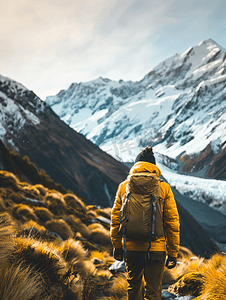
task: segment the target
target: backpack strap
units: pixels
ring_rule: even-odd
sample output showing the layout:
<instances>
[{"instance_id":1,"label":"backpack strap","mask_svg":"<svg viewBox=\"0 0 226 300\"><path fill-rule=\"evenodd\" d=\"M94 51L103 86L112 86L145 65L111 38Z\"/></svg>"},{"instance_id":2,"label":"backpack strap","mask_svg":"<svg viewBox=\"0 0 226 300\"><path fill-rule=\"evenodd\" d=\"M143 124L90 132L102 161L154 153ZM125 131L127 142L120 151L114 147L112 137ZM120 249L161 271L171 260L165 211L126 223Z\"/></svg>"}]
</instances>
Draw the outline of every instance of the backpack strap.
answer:
<instances>
[{"instance_id":1,"label":"backpack strap","mask_svg":"<svg viewBox=\"0 0 226 300\"><path fill-rule=\"evenodd\" d=\"M149 231L148 238L149 245L147 250L145 254L145 259L146 261L150 261L151 257L150 252L151 246L152 236L154 236L155 230L155 224L156 212L155 197L153 193L151 196L152 207L151 205L152 224L153 225L149 227L151 227ZM151 221L150 219L149 225L151 225ZM152 212L153 210L153 214L152 216Z\"/></svg>"},{"instance_id":2,"label":"backpack strap","mask_svg":"<svg viewBox=\"0 0 226 300\"><path fill-rule=\"evenodd\" d=\"M122 235L124 247L124 258L125 262L127 258L127 254L126 237L126 229L127 225L126 225L128 221L128 217L125 215L122 219L122 212L124 207L128 201L129 199L129 197L131 193L132 192L128 191L127 192L125 199L125 200L122 205L121 209L121 213L120 222L122 225Z\"/></svg>"}]
</instances>

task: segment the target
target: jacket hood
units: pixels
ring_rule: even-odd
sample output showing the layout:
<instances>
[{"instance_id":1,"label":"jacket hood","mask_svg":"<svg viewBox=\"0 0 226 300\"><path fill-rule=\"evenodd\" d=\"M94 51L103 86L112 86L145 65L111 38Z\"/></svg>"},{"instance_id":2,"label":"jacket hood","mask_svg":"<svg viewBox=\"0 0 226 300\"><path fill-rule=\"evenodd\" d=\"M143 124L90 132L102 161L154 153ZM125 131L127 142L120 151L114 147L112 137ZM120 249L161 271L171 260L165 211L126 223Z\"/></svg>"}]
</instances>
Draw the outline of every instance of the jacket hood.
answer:
<instances>
[{"instance_id":1,"label":"jacket hood","mask_svg":"<svg viewBox=\"0 0 226 300\"><path fill-rule=\"evenodd\" d=\"M131 169L130 170L129 175L135 174L136 173L145 172L156 173L157 177L159 177L160 179L161 173L161 172L159 168L154 164L142 161L138 161L140 162L135 163Z\"/></svg>"}]
</instances>

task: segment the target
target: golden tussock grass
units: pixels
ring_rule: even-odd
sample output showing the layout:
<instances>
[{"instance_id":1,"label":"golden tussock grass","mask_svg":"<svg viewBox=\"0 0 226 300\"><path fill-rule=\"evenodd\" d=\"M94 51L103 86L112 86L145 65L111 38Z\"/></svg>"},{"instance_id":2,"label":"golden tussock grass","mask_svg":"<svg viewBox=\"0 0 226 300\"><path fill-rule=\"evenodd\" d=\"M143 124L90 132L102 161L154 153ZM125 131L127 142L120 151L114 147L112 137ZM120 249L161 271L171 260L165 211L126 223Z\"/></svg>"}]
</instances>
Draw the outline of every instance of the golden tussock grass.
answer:
<instances>
[{"instance_id":1,"label":"golden tussock grass","mask_svg":"<svg viewBox=\"0 0 226 300\"><path fill-rule=\"evenodd\" d=\"M196 259L185 259L187 258L182 259L179 265L177 265L177 267L171 270L172 273L175 278L177 279L186 274L187 273L194 272L198 272L202 273L203 269L205 266L205 260L206 259L197 257Z\"/></svg>"},{"instance_id":2,"label":"golden tussock grass","mask_svg":"<svg viewBox=\"0 0 226 300\"><path fill-rule=\"evenodd\" d=\"M71 227L74 232L74 233L79 232L84 238L89 239L90 237L90 231L89 227L88 227L83 223L82 223L81 219L74 216L75 215L70 215L69 218L69 222Z\"/></svg>"},{"instance_id":3,"label":"golden tussock grass","mask_svg":"<svg viewBox=\"0 0 226 300\"><path fill-rule=\"evenodd\" d=\"M14 244L16 248L14 255L14 260L22 259L24 263L28 266L32 267L33 270L37 272L44 278L46 282L48 281L51 283L60 283L64 274L65 274L67 270L67 266L65 261L59 254L56 247L52 244L50 244L32 239L33 238L23 238L19 237L14 239Z\"/></svg>"},{"instance_id":4,"label":"golden tussock grass","mask_svg":"<svg viewBox=\"0 0 226 300\"><path fill-rule=\"evenodd\" d=\"M111 218L111 208L109 207L110 208L98 209L97 208L96 213L101 216L108 218Z\"/></svg>"},{"instance_id":5,"label":"golden tussock grass","mask_svg":"<svg viewBox=\"0 0 226 300\"><path fill-rule=\"evenodd\" d=\"M189 272L181 277L177 282L169 287L168 291L175 294L182 296L199 296L201 293L203 289L204 281L205 280L204 275L203 275L198 272Z\"/></svg>"},{"instance_id":6,"label":"golden tussock grass","mask_svg":"<svg viewBox=\"0 0 226 300\"><path fill-rule=\"evenodd\" d=\"M62 194L56 191L51 191L51 190L47 192L45 197L45 201L47 204L48 208L61 207L65 207L65 202Z\"/></svg>"},{"instance_id":7,"label":"golden tussock grass","mask_svg":"<svg viewBox=\"0 0 226 300\"><path fill-rule=\"evenodd\" d=\"M89 210L89 212L88 210L86 214L87 218L92 219L96 219L97 217L97 213L95 211L91 210Z\"/></svg>"},{"instance_id":8,"label":"golden tussock grass","mask_svg":"<svg viewBox=\"0 0 226 300\"><path fill-rule=\"evenodd\" d=\"M46 228L43 226L32 220L29 221L21 225L22 229L27 229L34 228L38 230L40 234L44 234L42 233L46 232Z\"/></svg>"},{"instance_id":9,"label":"golden tussock grass","mask_svg":"<svg viewBox=\"0 0 226 300\"><path fill-rule=\"evenodd\" d=\"M40 193L40 191L34 186L27 184L23 186L21 186L21 190L25 193L26 196L29 196L33 198L39 197Z\"/></svg>"},{"instance_id":10,"label":"golden tussock grass","mask_svg":"<svg viewBox=\"0 0 226 300\"><path fill-rule=\"evenodd\" d=\"M48 190L48 189L44 187L44 186L40 184L37 184L33 186L39 191L40 195L44 197L46 194Z\"/></svg>"},{"instance_id":11,"label":"golden tussock grass","mask_svg":"<svg viewBox=\"0 0 226 300\"><path fill-rule=\"evenodd\" d=\"M98 223L95 223L88 226L91 231L90 238L92 240L97 243L105 245L106 244L110 244L111 242L109 230L105 229L102 225Z\"/></svg>"},{"instance_id":12,"label":"golden tussock grass","mask_svg":"<svg viewBox=\"0 0 226 300\"><path fill-rule=\"evenodd\" d=\"M7 171L0 171L0 186L3 187L18 187L18 183L19 181L14 174Z\"/></svg>"},{"instance_id":13,"label":"golden tussock grass","mask_svg":"<svg viewBox=\"0 0 226 300\"><path fill-rule=\"evenodd\" d=\"M72 194L65 194L64 196L64 200L66 203L68 205L75 209L79 210L85 213L86 211L86 206L82 200L76 196Z\"/></svg>"},{"instance_id":14,"label":"golden tussock grass","mask_svg":"<svg viewBox=\"0 0 226 300\"><path fill-rule=\"evenodd\" d=\"M30 219L35 221L39 220L38 219L33 210L30 206L23 204L17 204L13 205L13 211L17 214L22 217L26 220L30 220Z\"/></svg>"},{"instance_id":15,"label":"golden tussock grass","mask_svg":"<svg viewBox=\"0 0 226 300\"><path fill-rule=\"evenodd\" d=\"M81 242L79 241L75 241L75 240L71 238L61 243L59 250L61 254L64 258L66 261L77 260L85 260L86 258L86 254Z\"/></svg>"},{"instance_id":16,"label":"golden tussock grass","mask_svg":"<svg viewBox=\"0 0 226 300\"><path fill-rule=\"evenodd\" d=\"M74 274L78 274L84 278L90 277L95 275L94 274L96 273L96 268L93 263L89 260L76 260L76 259L70 263L72 263L72 269Z\"/></svg>"},{"instance_id":17,"label":"golden tussock grass","mask_svg":"<svg viewBox=\"0 0 226 300\"><path fill-rule=\"evenodd\" d=\"M44 222L48 221L49 220L53 219L53 215L49 210L48 208L42 207L34 207L34 211L36 215L39 219L40 220Z\"/></svg>"},{"instance_id":18,"label":"golden tussock grass","mask_svg":"<svg viewBox=\"0 0 226 300\"><path fill-rule=\"evenodd\" d=\"M5 263L0 270L0 300L32 300L34 299L39 300L43 299L44 293L44 289L43 287L42 280L39 275L29 268L31 267L25 267L22 263L9 265L8 263ZM48 297L44 297L46 299Z\"/></svg>"},{"instance_id":19,"label":"golden tussock grass","mask_svg":"<svg viewBox=\"0 0 226 300\"><path fill-rule=\"evenodd\" d=\"M204 285L203 290L201 294L197 299L202 300L221 300L226 299L226 256L221 254L215 254L206 265L204 272L205 279L204 280Z\"/></svg>"},{"instance_id":20,"label":"golden tussock grass","mask_svg":"<svg viewBox=\"0 0 226 300\"><path fill-rule=\"evenodd\" d=\"M107 254L107 253L102 252L95 250L96 251L91 251L90 256L90 260L92 260L96 258L103 261Z\"/></svg>"},{"instance_id":21,"label":"golden tussock grass","mask_svg":"<svg viewBox=\"0 0 226 300\"><path fill-rule=\"evenodd\" d=\"M49 231L57 233L61 238L65 240L69 238L74 236L74 234L71 228L67 223L67 222L62 219L54 219L47 221L45 224L45 226Z\"/></svg>"},{"instance_id":22,"label":"golden tussock grass","mask_svg":"<svg viewBox=\"0 0 226 300\"><path fill-rule=\"evenodd\" d=\"M195 257L195 255L187 248L183 246L180 246L178 256L179 259L181 259L185 258L190 259L191 257Z\"/></svg>"},{"instance_id":23,"label":"golden tussock grass","mask_svg":"<svg viewBox=\"0 0 226 300\"><path fill-rule=\"evenodd\" d=\"M9 256L14 249L13 238L13 236L15 232L15 228L10 217L7 213L3 213L5 214L1 214L0 219L0 266Z\"/></svg>"},{"instance_id":24,"label":"golden tussock grass","mask_svg":"<svg viewBox=\"0 0 226 300\"><path fill-rule=\"evenodd\" d=\"M0 195L0 212L5 212L6 210L6 208L3 200Z\"/></svg>"},{"instance_id":25,"label":"golden tussock grass","mask_svg":"<svg viewBox=\"0 0 226 300\"><path fill-rule=\"evenodd\" d=\"M108 290L107 289L106 294L109 294L109 296L104 296L99 299L102 300L127 300L127 288L128 284L127 282L126 275L124 274L118 274L112 278L112 284Z\"/></svg>"}]
</instances>

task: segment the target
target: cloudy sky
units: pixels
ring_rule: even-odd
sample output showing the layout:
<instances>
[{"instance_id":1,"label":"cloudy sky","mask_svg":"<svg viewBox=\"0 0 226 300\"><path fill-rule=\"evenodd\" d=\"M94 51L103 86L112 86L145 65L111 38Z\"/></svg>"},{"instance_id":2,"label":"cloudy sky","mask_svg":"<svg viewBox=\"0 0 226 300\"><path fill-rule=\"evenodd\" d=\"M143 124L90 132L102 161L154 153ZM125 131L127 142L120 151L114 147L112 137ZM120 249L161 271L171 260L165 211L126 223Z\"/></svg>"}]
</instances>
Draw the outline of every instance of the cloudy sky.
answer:
<instances>
[{"instance_id":1,"label":"cloudy sky","mask_svg":"<svg viewBox=\"0 0 226 300\"><path fill-rule=\"evenodd\" d=\"M203 40L211 38L226 49L226 0L94 0L1 0L0 5L0 74L18 81L33 91L44 100L46 96L57 94L62 89L67 89L72 82L85 82L95 79L100 76L109 78L113 80L140 80L154 67L160 62L176 53L183 53L188 47L197 45Z\"/></svg>"}]
</instances>

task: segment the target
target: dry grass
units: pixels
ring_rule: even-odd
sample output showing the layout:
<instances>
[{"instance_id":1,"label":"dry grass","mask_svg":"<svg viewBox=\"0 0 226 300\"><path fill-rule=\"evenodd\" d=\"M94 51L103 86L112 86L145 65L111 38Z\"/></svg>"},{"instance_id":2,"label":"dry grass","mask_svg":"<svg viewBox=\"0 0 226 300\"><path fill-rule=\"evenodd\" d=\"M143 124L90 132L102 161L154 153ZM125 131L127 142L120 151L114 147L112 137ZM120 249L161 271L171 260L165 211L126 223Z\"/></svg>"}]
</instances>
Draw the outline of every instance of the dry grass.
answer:
<instances>
[{"instance_id":1,"label":"dry grass","mask_svg":"<svg viewBox=\"0 0 226 300\"><path fill-rule=\"evenodd\" d=\"M40 220L44 222L48 221L52 219L53 219L53 215L49 210L49 209L42 207L36 207L35 206L34 211L36 215L39 219Z\"/></svg>"},{"instance_id":2,"label":"dry grass","mask_svg":"<svg viewBox=\"0 0 226 300\"><path fill-rule=\"evenodd\" d=\"M37 229L40 234L44 234L42 233L46 232L46 228L43 226L42 226L36 222L31 220L21 225L22 229L28 229L33 228Z\"/></svg>"},{"instance_id":3,"label":"dry grass","mask_svg":"<svg viewBox=\"0 0 226 300\"><path fill-rule=\"evenodd\" d=\"M40 191L34 186L27 184L23 186L21 186L21 190L25 193L25 195L29 196L33 198L38 198L40 194Z\"/></svg>"},{"instance_id":4,"label":"dry grass","mask_svg":"<svg viewBox=\"0 0 226 300\"><path fill-rule=\"evenodd\" d=\"M98 215L108 218L111 218L111 208L109 207L110 208L101 209L97 209L96 212Z\"/></svg>"},{"instance_id":5,"label":"dry grass","mask_svg":"<svg viewBox=\"0 0 226 300\"><path fill-rule=\"evenodd\" d=\"M180 246L178 256L179 259L184 259L182 258L190 259L191 257L195 257L195 255L187 248L183 246Z\"/></svg>"},{"instance_id":6,"label":"dry grass","mask_svg":"<svg viewBox=\"0 0 226 300\"><path fill-rule=\"evenodd\" d=\"M104 296L99 299L102 300L127 300L127 287L128 283L127 282L126 275L124 274L118 274L118 275L113 277L112 280L112 285L106 292L106 294L109 294L109 296Z\"/></svg>"},{"instance_id":7,"label":"dry grass","mask_svg":"<svg viewBox=\"0 0 226 300\"><path fill-rule=\"evenodd\" d=\"M91 210L87 211L87 215L86 213L87 218L92 219L96 219L97 218L97 214L94 210Z\"/></svg>"},{"instance_id":8,"label":"dry grass","mask_svg":"<svg viewBox=\"0 0 226 300\"><path fill-rule=\"evenodd\" d=\"M46 194L48 190L48 189L44 187L44 186L40 184L37 184L33 186L39 191L40 195L44 197Z\"/></svg>"},{"instance_id":9,"label":"dry grass","mask_svg":"<svg viewBox=\"0 0 226 300\"><path fill-rule=\"evenodd\" d=\"M76 196L72 194L65 194L64 196L64 200L66 203L68 205L77 210L81 210L80 211L85 213L86 211L86 206L82 200Z\"/></svg>"},{"instance_id":10,"label":"dry grass","mask_svg":"<svg viewBox=\"0 0 226 300\"><path fill-rule=\"evenodd\" d=\"M198 258L198 257L194 259L189 259L189 260L185 258L181 260L180 264L175 268L171 270L172 273L174 277L178 279L179 278L187 273L194 272L196 272L203 273L204 267L205 269L205 264L206 262L204 258Z\"/></svg>"},{"instance_id":11,"label":"dry grass","mask_svg":"<svg viewBox=\"0 0 226 300\"><path fill-rule=\"evenodd\" d=\"M90 239L94 241L96 243L105 245L106 244L110 244L111 242L109 230L105 229L102 225L98 223L94 223L94 224L89 225L89 229L91 230Z\"/></svg>"},{"instance_id":12,"label":"dry grass","mask_svg":"<svg viewBox=\"0 0 226 300\"><path fill-rule=\"evenodd\" d=\"M84 249L80 241L74 241L76 240L69 238L71 239L65 240L67 241L62 242L61 246L59 250L66 261L79 260L85 260L86 258L86 254Z\"/></svg>"},{"instance_id":13,"label":"dry grass","mask_svg":"<svg viewBox=\"0 0 226 300\"><path fill-rule=\"evenodd\" d=\"M59 254L56 247L54 245L42 242L29 238L24 238L18 237L20 238L15 238L14 242L16 249L14 257L15 260L22 259L26 265L32 267L32 269L41 274L45 281L53 284L59 284L67 270L67 266L65 261Z\"/></svg>"},{"instance_id":14,"label":"dry grass","mask_svg":"<svg viewBox=\"0 0 226 300\"><path fill-rule=\"evenodd\" d=\"M39 220L38 219L33 210L30 206L23 204L17 204L13 205L13 211L20 216L24 218L24 220L30 220L30 219L35 221Z\"/></svg>"},{"instance_id":15,"label":"dry grass","mask_svg":"<svg viewBox=\"0 0 226 300\"><path fill-rule=\"evenodd\" d=\"M69 222L71 227L74 232L74 233L79 232L84 238L89 239L90 237L90 231L89 227L88 227L83 223L82 223L81 219L74 216L75 215L70 215L69 218Z\"/></svg>"},{"instance_id":16,"label":"dry grass","mask_svg":"<svg viewBox=\"0 0 226 300\"><path fill-rule=\"evenodd\" d=\"M203 300L221 300L226 299L226 256L224 255L219 254L215 254L206 266L205 273L204 287L200 297L196 299Z\"/></svg>"},{"instance_id":17,"label":"dry grass","mask_svg":"<svg viewBox=\"0 0 226 300\"><path fill-rule=\"evenodd\" d=\"M18 181L19 182L15 175L12 173L5 171L0 171L0 186L3 187L11 187L15 188L16 187L17 189L18 185Z\"/></svg>"},{"instance_id":18,"label":"dry grass","mask_svg":"<svg viewBox=\"0 0 226 300\"><path fill-rule=\"evenodd\" d=\"M182 296L199 296L201 293L203 289L204 281L204 275L203 275L198 272L191 272L186 274L181 278L174 284L170 286L168 290L172 293Z\"/></svg>"},{"instance_id":19,"label":"dry grass","mask_svg":"<svg viewBox=\"0 0 226 300\"><path fill-rule=\"evenodd\" d=\"M6 208L3 200L0 196L0 212L5 212L6 210Z\"/></svg>"},{"instance_id":20,"label":"dry grass","mask_svg":"<svg viewBox=\"0 0 226 300\"><path fill-rule=\"evenodd\" d=\"M21 262L19 265L15 264L10 265L7 263L5 263L0 270L0 300L31 300L35 299L39 300L43 299L44 294L44 290L41 278L38 273L33 273L35 272L29 268L31 267L25 267ZM44 297L46 299L48 298Z\"/></svg>"},{"instance_id":21,"label":"dry grass","mask_svg":"<svg viewBox=\"0 0 226 300\"><path fill-rule=\"evenodd\" d=\"M52 211L53 213L57 214L61 215L60 214L64 213L64 209L66 204L65 202L62 194L54 190L55 191L50 191L52 190L48 191L45 197L45 199L44 201L47 205L48 209Z\"/></svg>"},{"instance_id":22,"label":"dry grass","mask_svg":"<svg viewBox=\"0 0 226 300\"><path fill-rule=\"evenodd\" d=\"M5 214L1 214L0 219L0 266L1 268L1 264L9 257L11 253L14 249L13 238L14 232L15 234L15 229L12 223L12 221L10 217L7 213L3 213Z\"/></svg>"},{"instance_id":23,"label":"dry grass","mask_svg":"<svg viewBox=\"0 0 226 300\"><path fill-rule=\"evenodd\" d=\"M69 238L74 236L74 234L71 228L67 223L67 222L62 219L56 220L58 219L54 219L47 221L45 224L45 226L49 231L57 233L61 238L65 240Z\"/></svg>"},{"instance_id":24,"label":"dry grass","mask_svg":"<svg viewBox=\"0 0 226 300\"><path fill-rule=\"evenodd\" d=\"M0 172L0 211L7 211L0 217L0 299L37 300L45 299L52 300L70 299L83 300L89 299L114 300L118 299L127 300L126 292L127 286L126 273L121 273L112 276L108 269L115 260L110 254L111 244L108 228L98 223L89 224L99 215L110 218L111 208L101 209L94 206L85 207L84 203L78 198L71 194L64 195L54 190L49 190L40 185L33 186L27 183L22 183L12 174L8 172ZM163 283L170 283L176 279L179 281L170 288L177 294L194 295L200 294L197 299L204 300L226 299L226 259L225 255L215 254L209 261L202 258L194 258L193 253L184 247L180 247L179 258L177 267L171 270L165 269ZM23 204L27 195L46 203L48 208L42 207L33 207ZM27 237L18 237L19 232L31 228L36 228L41 235L35 238ZM64 241L50 239L46 236L47 230L55 232L64 239ZM9 213L13 216L15 224L13 224ZM26 293L26 286L30 289ZM24 277L26 282L20 279ZM75 237L81 241L72 238Z\"/></svg>"}]
</instances>

